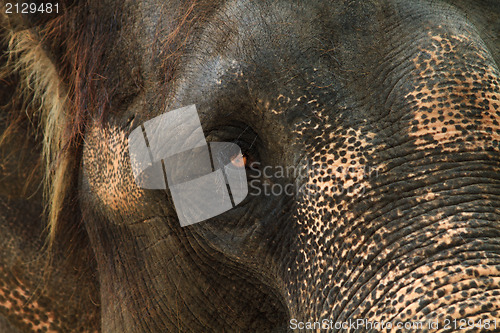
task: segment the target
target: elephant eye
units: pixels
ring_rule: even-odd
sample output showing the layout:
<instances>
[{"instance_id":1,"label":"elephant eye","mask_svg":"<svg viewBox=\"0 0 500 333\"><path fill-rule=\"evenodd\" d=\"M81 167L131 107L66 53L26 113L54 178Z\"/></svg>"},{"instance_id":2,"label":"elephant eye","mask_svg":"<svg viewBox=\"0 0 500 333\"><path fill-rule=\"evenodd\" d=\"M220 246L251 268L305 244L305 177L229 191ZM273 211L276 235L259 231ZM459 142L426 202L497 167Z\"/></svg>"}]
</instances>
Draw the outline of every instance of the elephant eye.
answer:
<instances>
[{"instance_id":1,"label":"elephant eye","mask_svg":"<svg viewBox=\"0 0 500 333\"><path fill-rule=\"evenodd\" d=\"M247 169L258 169L259 167L257 162L250 154L246 153L242 153L242 155L234 155L231 159L231 161L232 165L239 168L244 167Z\"/></svg>"},{"instance_id":2,"label":"elephant eye","mask_svg":"<svg viewBox=\"0 0 500 333\"><path fill-rule=\"evenodd\" d=\"M239 154L231 157L231 161L232 165L238 168L247 167L248 158L246 154L240 155Z\"/></svg>"},{"instance_id":3,"label":"elephant eye","mask_svg":"<svg viewBox=\"0 0 500 333\"><path fill-rule=\"evenodd\" d=\"M234 155L231 159L231 164L239 168L245 167L245 169L249 169L253 168L254 169L258 169L259 167L258 163L257 162L250 154L246 153L242 153L242 155Z\"/></svg>"},{"instance_id":4,"label":"elephant eye","mask_svg":"<svg viewBox=\"0 0 500 333\"><path fill-rule=\"evenodd\" d=\"M258 170L260 165L259 160L258 145L259 147L260 142L259 138L252 128L246 125L241 125L239 126L230 126L217 128L209 132L207 136L208 141L221 142L230 142L238 146L241 150L241 154L234 154L230 159L231 165L237 168L245 167L247 174L254 170Z\"/></svg>"}]
</instances>

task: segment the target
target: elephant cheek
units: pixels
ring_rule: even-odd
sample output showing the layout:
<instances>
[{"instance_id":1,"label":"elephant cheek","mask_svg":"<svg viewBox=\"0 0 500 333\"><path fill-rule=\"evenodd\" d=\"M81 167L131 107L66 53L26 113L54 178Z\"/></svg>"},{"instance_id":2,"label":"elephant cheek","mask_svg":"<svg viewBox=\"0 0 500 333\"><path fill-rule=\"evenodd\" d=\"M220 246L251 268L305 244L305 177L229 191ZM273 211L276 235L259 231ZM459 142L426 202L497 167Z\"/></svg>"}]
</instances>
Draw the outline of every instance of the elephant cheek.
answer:
<instances>
[{"instance_id":1,"label":"elephant cheek","mask_svg":"<svg viewBox=\"0 0 500 333\"><path fill-rule=\"evenodd\" d=\"M385 147L383 143L375 143L376 134L363 127L355 128L339 128L333 132L325 131L321 140L315 140L309 147L311 152L304 184L299 191L297 198L297 206L293 218L298 238L294 239L292 255L295 259L285 270L285 277L290 283L285 295L292 315L309 319L321 317L331 319L331 313L334 302L330 303L328 298L339 291L339 286L346 282L342 276L347 278L353 270L354 264L341 276L336 273L342 258L346 258L351 250L349 245L357 241L362 241L366 237L361 235L356 239L350 236L355 225L362 222L359 217L363 213L356 209L356 203L365 200L365 194L371 190L371 181L386 169L386 163L374 164L373 153ZM327 309L323 311L310 305L325 305ZM302 129L301 133L307 133L308 129ZM343 243L337 240L343 238Z\"/></svg>"},{"instance_id":2,"label":"elephant cheek","mask_svg":"<svg viewBox=\"0 0 500 333\"><path fill-rule=\"evenodd\" d=\"M311 163L308 173L306 182L301 191L300 208L300 215L308 221L304 226L308 234L313 234L319 229L329 227L321 216L316 214L320 207L328 207L335 221L327 221L338 225L353 217L353 211L348 209L349 205L361 196L370 186L370 178L375 177L384 166L383 164L374 165L370 163L370 155L382 147L372 145L372 140L375 134L371 132L367 132L363 129L352 129L347 130L341 145L335 144L328 144L320 150L328 153L312 154L312 161L320 161ZM331 136L343 135L340 133L335 133Z\"/></svg>"}]
</instances>

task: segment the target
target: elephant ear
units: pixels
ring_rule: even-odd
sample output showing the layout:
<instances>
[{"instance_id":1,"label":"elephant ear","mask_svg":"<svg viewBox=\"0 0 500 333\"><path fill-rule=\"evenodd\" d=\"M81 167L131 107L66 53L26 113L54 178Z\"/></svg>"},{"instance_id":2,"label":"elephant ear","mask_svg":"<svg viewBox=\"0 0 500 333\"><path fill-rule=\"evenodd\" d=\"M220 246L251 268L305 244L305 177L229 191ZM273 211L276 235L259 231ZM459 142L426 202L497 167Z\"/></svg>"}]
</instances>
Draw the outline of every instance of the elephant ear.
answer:
<instances>
[{"instance_id":1,"label":"elephant ear","mask_svg":"<svg viewBox=\"0 0 500 333\"><path fill-rule=\"evenodd\" d=\"M75 271L76 265L65 265L67 253L55 252L52 256L52 264L48 266L46 246L45 217L41 183L53 184L58 171L57 164L65 159L56 153L57 147L63 147L62 132L56 129L65 127L63 114L64 108L64 90L66 85L60 75L60 64L56 62L60 49L52 47L62 35L58 35L57 27L66 11L57 15L37 15L5 14L5 1L0 1L0 119L0 245L0 297L0 332L22 332L34 330L68 332L99 329L99 307L95 304L99 297L96 288L97 283L91 274L93 258L90 253L79 252L80 261L90 263L80 267ZM52 195L49 188L45 202L49 202ZM50 159L53 163L51 168L44 167Z\"/></svg>"},{"instance_id":2,"label":"elephant ear","mask_svg":"<svg viewBox=\"0 0 500 333\"><path fill-rule=\"evenodd\" d=\"M500 68L500 4L498 0L446 0L444 1L452 5L461 11L469 22L471 22L477 29L481 37L485 43L493 57L498 68Z\"/></svg>"},{"instance_id":3,"label":"elephant ear","mask_svg":"<svg viewBox=\"0 0 500 333\"><path fill-rule=\"evenodd\" d=\"M1 143L12 137L11 132L19 124L32 129L32 136L36 136L43 157L40 169L43 170L43 187L46 219L49 233L48 237L51 249L55 243L57 232L61 235L58 239L63 248L79 239L84 234L79 215L75 213L76 205L77 172L79 163L78 156L79 143L85 118L83 114L84 110L74 106L86 102L76 103L76 89L83 84L76 79L75 69L79 71L79 78L86 78L85 63L79 59L87 59L93 50L85 43L81 43L79 39L87 31L81 27L87 16L87 2L67 1L58 1L58 12L26 14L0 12L0 31L7 56L2 59L0 75L1 84L9 84L14 92L3 114L9 114L9 131L3 130ZM44 2L36 0L37 7ZM2 1L2 7L5 8L6 1Z\"/></svg>"}]
</instances>

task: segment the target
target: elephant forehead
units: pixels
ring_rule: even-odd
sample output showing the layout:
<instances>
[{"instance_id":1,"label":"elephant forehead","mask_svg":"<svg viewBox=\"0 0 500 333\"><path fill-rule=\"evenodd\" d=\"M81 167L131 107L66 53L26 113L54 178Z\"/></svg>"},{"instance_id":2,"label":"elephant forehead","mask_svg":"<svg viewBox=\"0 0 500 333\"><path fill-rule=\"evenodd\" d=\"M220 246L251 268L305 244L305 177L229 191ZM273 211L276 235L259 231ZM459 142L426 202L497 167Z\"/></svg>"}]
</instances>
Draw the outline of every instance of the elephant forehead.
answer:
<instances>
[{"instance_id":1,"label":"elephant forehead","mask_svg":"<svg viewBox=\"0 0 500 333\"><path fill-rule=\"evenodd\" d=\"M465 149L476 149L480 147L498 149L498 144L500 137L500 93L499 74L487 50L469 37L464 35L443 34L429 31L428 43L420 48L419 54L412 60L415 67L415 75L413 91L409 92L405 97L405 102L411 107L413 118L410 134L416 141L417 150L441 148L445 151L459 151Z\"/></svg>"}]
</instances>

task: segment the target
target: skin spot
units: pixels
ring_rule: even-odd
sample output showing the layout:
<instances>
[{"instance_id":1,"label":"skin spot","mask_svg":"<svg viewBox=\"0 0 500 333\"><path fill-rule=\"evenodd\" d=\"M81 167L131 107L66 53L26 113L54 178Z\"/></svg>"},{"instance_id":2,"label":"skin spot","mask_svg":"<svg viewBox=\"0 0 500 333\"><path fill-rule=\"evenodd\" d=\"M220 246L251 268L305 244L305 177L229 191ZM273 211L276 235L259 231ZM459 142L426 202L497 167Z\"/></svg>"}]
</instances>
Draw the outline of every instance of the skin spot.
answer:
<instances>
[{"instance_id":1,"label":"skin spot","mask_svg":"<svg viewBox=\"0 0 500 333\"><path fill-rule=\"evenodd\" d=\"M497 117L491 115L499 110L498 105L492 102L500 99L499 82L499 74L492 61L488 62L489 55L483 50L475 46L469 38L463 35L453 36L432 36L430 31L431 41L431 46L420 48L421 53L413 59L416 75L414 90L405 96L407 103L414 111L413 126L409 136L415 138L416 150L437 149L450 152L483 149L487 147L498 150L498 145L493 142L500 140L500 127Z\"/></svg>"},{"instance_id":2,"label":"skin spot","mask_svg":"<svg viewBox=\"0 0 500 333\"><path fill-rule=\"evenodd\" d=\"M84 171L89 184L89 188L105 207L120 214L125 215L134 210L134 204L143 200L143 193L141 189L137 187L130 171L130 162L128 156L128 142L125 132L117 129L105 129L95 126L86 134L86 145L84 151Z\"/></svg>"},{"instance_id":3,"label":"skin spot","mask_svg":"<svg viewBox=\"0 0 500 333\"><path fill-rule=\"evenodd\" d=\"M328 206L332 197L342 197L346 196L352 198L358 197L364 193L370 185L368 179L370 175L379 171L364 165L364 156L355 156L348 159L342 156L347 156L350 149L356 145L364 154L368 155L373 152L375 148L371 145L370 140L376 135L373 133L362 134L362 129L348 129L349 137L340 148L337 144L327 144L322 151L315 155L311 155L311 160L318 162L312 164L309 171L308 180L304 187L306 190L304 194L307 198L308 194L314 197L314 205L319 206L324 205ZM347 218L353 213L346 209L347 201L340 201L340 205L334 205L331 209ZM322 228L326 227L321 218L313 216L304 211L307 217L311 222L308 232L313 233L312 226L318 225Z\"/></svg>"},{"instance_id":4,"label":"skin spot","mask_svg":"<svg viewBox=\"0 0 500 333\"><path fill-rule=\"evenodd\" d=\"M4 313L25 325L25 327L30 327L32 331L49 332L60 332L59 325L60 323L57 322L55 314L38 302L35 296L30 294L27 287L20 281L15 279L16 286L9 288L5 286L0 287L0 313Z\"/></svg>"}]
</instances>

